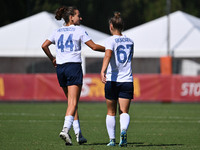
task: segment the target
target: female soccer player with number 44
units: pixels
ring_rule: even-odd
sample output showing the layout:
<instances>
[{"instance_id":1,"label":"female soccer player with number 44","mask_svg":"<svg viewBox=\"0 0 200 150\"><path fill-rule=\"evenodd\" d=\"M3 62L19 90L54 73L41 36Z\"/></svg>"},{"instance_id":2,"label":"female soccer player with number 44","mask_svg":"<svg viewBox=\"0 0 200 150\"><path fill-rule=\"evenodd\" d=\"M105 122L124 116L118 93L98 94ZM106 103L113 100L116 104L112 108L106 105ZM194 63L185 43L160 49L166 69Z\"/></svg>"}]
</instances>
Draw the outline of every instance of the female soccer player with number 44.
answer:
<instances>
[{"instance_id":1,"label":"female soccer player with number 44","mask_svg":"<svg viewBox=\"0 0 200 150\"><path fill-rule=\"evenodd\" d=\"M133 97L133 90L134 92L133 84L132 67L133 47L134 44L132 40L121 33L124 26L123 21L121 17L119 12L115 12L113 17L109 20L109 25L110 31L113 36L108 39L105 43L106 49L102 67L101 74L101 79L104 84L105 82L105 95L107 106L107 110L106 125L110 141L106 146L115 146L115 126L116 122L115 119L117 107L117 103L119 103L120 125L121 132L119 146L127 146L127 131L130 121L130 117L128 113L131 100Z\"/></svg>"},{"instance_id":2,"label":"female soccer player with number 44","mask_svg":"<svg viewBox=\"0 0 200 150\"><path fill-rule=\"evenodd\" d=\"M82 136L80 126L78 115L78 103L80 96L82 86L83 76L81 64L81 42L85 43L88 46L92 49L96 51L100 51L105 52L105 48L103 46L95 44L88 35L84 29L79 26L82 19L80 15L79 10L75 7L68 7L64 6L57 9L55 18L58 20L64 19L65 25L58 29L43 43L42 48L46 54L52 62L56 68L57 76L59 83L63 90L68 100L68 105L65 117L65 119L62 131L60 133L60 137L65 141L66 145L72 145L71 136L70 138L69 131L72 126L76 135L76 139L79 144L85 143L88 141ZM52 43L56 45L56 59L51 53L49 47Z\"/></svg>"}]
</instances>

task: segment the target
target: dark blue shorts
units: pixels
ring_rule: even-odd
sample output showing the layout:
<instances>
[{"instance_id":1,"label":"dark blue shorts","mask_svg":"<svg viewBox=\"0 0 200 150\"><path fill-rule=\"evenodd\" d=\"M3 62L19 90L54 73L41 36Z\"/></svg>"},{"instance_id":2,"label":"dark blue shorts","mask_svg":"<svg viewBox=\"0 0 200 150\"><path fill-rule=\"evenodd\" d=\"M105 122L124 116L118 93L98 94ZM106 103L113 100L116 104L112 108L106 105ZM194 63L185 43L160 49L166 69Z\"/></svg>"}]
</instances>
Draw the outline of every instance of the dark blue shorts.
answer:
<instances>
[{"instance_id":1,"label":"dark blue shorts","mask_svg":"<svg viewBox=\"0 0 200 150\"><path fill-rule=\"evenodd\" d=\"M107 81L105 85L105 98L111 100L118 100L118 98L133 99L134 89L133 82L119 82Z\"/></svg>"},{"instance_id":2,"label":"dark blue shorts","mask_svg":"<svg viewBox=\"0 0 200 150\"><path fill-rule=\"evenodd\" d=\"M59 83L61 87L66 87L70 85L82 85L83 81L83 75L81 63L66 63L64 64L60 64L62 65L57 64L56 70L57 72L57 76Z\"/></svg>"}]
</instances>

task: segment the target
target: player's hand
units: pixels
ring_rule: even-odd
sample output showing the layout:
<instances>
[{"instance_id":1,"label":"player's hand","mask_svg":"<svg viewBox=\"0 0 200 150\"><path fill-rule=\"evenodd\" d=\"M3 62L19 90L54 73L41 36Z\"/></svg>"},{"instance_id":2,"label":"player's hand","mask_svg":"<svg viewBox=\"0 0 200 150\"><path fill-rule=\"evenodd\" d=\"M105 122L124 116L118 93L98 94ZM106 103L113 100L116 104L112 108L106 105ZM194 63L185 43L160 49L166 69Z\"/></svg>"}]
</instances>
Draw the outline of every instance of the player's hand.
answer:
<instances>
[{"instance_id":1,"label":"player's hand","mask_svg":"<svg viewBox=\"0 0 200 150\"><path fill-rule=\"evenodd\" d=\"M106 76L104 72L101 72L101 80L105 85L106 81Z\"/></svg>"},{"instance_id":2,"label":"player's hand","mask_svg":"<svg viewBox=\"0 0 200 150\"><path fill-rule=\"evenodd\" d=\"M52 62L55 68L56 66L57 68L56 59L56 58L54 58Z\"/></svg>"}]
</instances>

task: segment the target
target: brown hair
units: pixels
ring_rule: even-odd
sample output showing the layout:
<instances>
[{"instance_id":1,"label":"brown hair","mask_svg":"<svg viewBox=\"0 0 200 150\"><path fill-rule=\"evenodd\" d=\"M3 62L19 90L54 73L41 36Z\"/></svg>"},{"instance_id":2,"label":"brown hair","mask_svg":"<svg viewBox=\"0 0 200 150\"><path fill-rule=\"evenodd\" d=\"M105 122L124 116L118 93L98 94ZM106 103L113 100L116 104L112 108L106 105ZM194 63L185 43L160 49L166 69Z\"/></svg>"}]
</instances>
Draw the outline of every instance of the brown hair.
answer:
<instances>
[{"instance_id":1,"label":"brown hair","mask_svg":"<svg viewBox=\"0 0 200 150\"><path fill-rule=\"evenodd\" d=\"M67 23L69 22L69 17L70 15L74 16L75 14L75 10L76 10L78 9L74 6L65 7L67 6L65 6L61 6L63 7L58 8L55 13L55 17L57 20L61 20L63 18L66 24Z\"/></svg>"},{"instance_id":2,"label":"brown hair","mask_svg":"<svg viewBox=\"0 0 200 150\"><path fill-rule=\"evenodd\" d=\"M119 12L114 12L114 16L113 17L109 19L109 25L111 23L115 29L120 30L118 31L122 31L124 28L124 24L123 20L121 16L121 13Z\"/></svg>"}]
</instances>

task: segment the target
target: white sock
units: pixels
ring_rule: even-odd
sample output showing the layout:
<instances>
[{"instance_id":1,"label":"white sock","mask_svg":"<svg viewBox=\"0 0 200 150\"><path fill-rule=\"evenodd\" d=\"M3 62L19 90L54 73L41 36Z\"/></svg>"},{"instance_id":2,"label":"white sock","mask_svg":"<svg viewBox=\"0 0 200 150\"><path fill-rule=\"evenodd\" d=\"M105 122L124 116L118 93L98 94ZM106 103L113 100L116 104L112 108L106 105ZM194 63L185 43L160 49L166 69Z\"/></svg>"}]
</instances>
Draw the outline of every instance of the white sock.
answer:
<instances>
[{"instance_id":1,"label":"white sock","mask_svg":"<svg viewBox=\"0 0 200 150\"><path fill-rule=\"evenodd\" d=\"M65 120L64 123L63 128L67 128L68 130L68 132L71 128L74 118L73 116L65 116Z\"/></svg>"},{"instance_id":2,"label":"white sock","mask_svg":"<svg viewBox=\"0 0 200 150\"><path fill-rule=\"evenodd\" d=\"M79 133L81 133L80 125L79 120L74 120L73 123L73 127L75 135Z\"/></svg>"},{"instance_id":3,"label":"white sock","mask_svg":"<svg viewBox=\"0 0 200 150\"><path fill-rule=\"evenodd\" d=\"M130 118L129 114L125 113L122 113L120 116L120 126L121 132L123 130L127 130L130 122Z\"/></svg>"},{"instance_id":4,"label":"white sock","mask_svg":"<svg viewBox=\"0 0 200 150\"><path fill-rule=\"evenodd\" d=\"M115 139L115 131L116 123L115 118L117 117L108 115L106 117L106 124L107 130L110 140L113 139Z\"/></svg>"}]
</instances>

